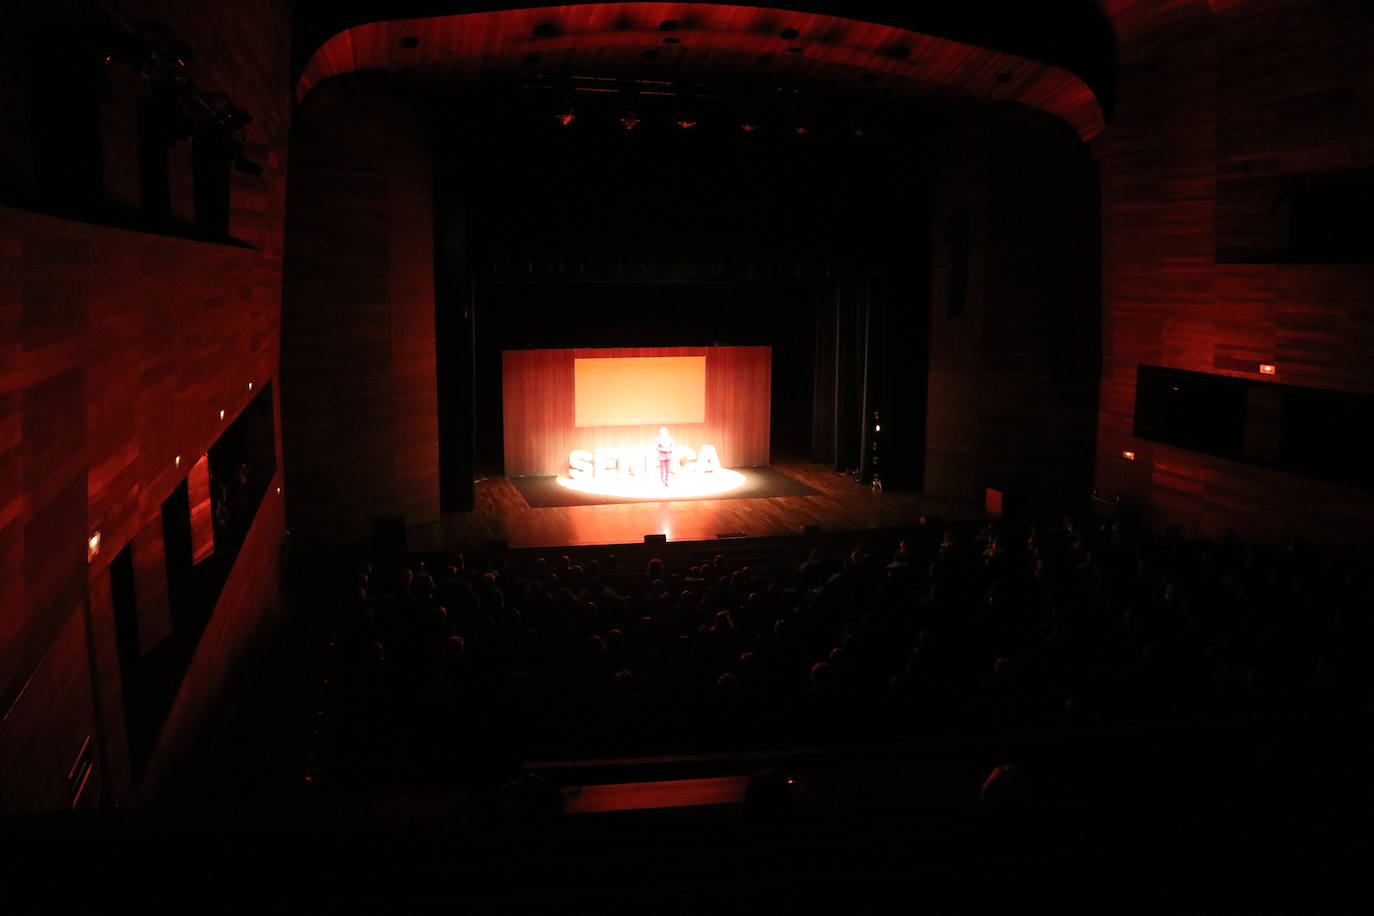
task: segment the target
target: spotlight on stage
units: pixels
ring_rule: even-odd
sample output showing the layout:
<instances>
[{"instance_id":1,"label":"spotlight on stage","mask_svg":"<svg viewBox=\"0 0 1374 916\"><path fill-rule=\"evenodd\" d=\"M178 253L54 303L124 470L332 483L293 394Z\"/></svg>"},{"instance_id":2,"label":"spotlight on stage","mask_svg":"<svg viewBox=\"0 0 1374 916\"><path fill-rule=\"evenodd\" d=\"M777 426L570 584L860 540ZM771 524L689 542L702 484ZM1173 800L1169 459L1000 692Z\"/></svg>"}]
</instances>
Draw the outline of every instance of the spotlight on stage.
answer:
<instances>
[{"instance_id":1,"label":"spotlight on stage","mask_svg":"<svg viewBox=\"0 0 1374 916\"><path fill-rule=\"evenodd\" d=\"M627 499L654 501L670 501L678 499L720 496L735 490L746 482L744 475L730 469L722 469L711 473L675 474L667 487L655 476L592 476L575 479L560 475L557 479L559 485L578 492Z\"/></svg>"}]
</instances>

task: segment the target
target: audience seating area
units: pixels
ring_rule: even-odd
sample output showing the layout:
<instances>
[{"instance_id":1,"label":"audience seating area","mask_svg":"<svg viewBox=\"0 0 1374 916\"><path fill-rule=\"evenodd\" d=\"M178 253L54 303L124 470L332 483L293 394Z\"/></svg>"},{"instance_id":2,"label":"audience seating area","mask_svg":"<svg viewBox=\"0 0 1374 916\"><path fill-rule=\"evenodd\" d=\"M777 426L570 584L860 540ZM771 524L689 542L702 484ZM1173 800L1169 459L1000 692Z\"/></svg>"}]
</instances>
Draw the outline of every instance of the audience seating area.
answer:
<instances>
[{"instance_id":1,"label":"audience seating area","mask_svg":"<svg viewBox=\"0 0 1374 916\"><path fill-rule=\"evenodd\" d=\"M313 782L338 792L428 790L508 779L523 762L909 742L944 738L1095 733L1127 728L1214 723L1356 722L1368 719L1374 687L1365 659L1374 586L1369 563L1301 543L1275 550L1240 541L1186 541L1175 535L1126 535L1111 523L1080 524L1068 518L1053 526L923 521L906 531L802 536L777 541L770 558L735 557L726 541L674 560L630 558L646 550L515 552L344 564L335 570L319 708L312 725Z\"/></svg>"}]
</instances>

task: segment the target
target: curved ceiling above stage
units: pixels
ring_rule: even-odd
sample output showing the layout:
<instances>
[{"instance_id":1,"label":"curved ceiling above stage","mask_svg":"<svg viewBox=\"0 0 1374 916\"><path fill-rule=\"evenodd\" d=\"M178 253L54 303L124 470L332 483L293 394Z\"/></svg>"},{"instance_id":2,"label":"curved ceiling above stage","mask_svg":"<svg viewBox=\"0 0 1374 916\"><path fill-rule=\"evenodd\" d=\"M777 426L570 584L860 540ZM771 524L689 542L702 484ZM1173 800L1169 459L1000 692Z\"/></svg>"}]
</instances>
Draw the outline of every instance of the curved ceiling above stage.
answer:
<instances>
[{"instance_id":1,"label":"curved ceiling above stage","mask_svg":"<svg viewBox=\"0 0 1374 916\"><path fill-rule=\"evenodd\" d=\"M325 79L361 70L403 71L430 81L467 82L511 75L632 77L640 79L764 81L885 97L900 102L1013 102L1039 109L1066 121L1084 141L1098 134L1104 126L1102 105L1084 81L1068 71L1043 62L891 26L821 14L731 5L679 3L597 3L374 22L351 27L331 37L309 58L295 86L298 102Z\"/></svg>"}]
</instances>

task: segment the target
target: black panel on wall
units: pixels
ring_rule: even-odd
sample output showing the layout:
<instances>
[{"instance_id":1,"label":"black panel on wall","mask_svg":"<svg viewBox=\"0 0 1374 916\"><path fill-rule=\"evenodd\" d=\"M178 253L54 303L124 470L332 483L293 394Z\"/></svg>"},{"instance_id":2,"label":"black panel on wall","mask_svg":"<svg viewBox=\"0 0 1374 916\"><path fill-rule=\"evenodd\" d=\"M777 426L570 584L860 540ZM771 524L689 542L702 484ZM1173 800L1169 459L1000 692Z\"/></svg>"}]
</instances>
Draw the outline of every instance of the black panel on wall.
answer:
<instances>
[{"instance_id":1,"label":"black panel on wall","mask_svg":"<svg viewBox=\"0 0 1374 916\"><path fill-rule=\"evenodd\" d=\"M92 44L68 31L56 30L33 32L28 43L28 78L34 169L40 199L37 205L63 215L82 217L99 210L103 204L104 181L99 109L102 80L101 60Z\"/></svg>"},{"instance_id":2,"label":"black panel on wall","mask_svg":"<svg viewBox=\"0 0 1374 916\"><path fill-rule=\"evenodd\" d=\"M1364 444L1369 429L1374 427L1374 395L1288 385L1153 366L1140 365L1137 374L1134 433L1138 438L1339 484L1374 490L1374 478Z\"/></svg>"},{"instance_id":3,"label":"black panel on wall","mask_svg":"<svg viewBox=\"0 0 1374 916\"><path fill-rule=\"evenodd\" d=\"M451 169L434 168L434 203L436 372L438 409L440 510L444 512L470 511L475 505L475 464L476 446L475 381L476 308L468 266L467 216L460 177ZM434 130L435 162L442 162L457 142L454 125L440 122Z\"/></svg>"}]
</instances>

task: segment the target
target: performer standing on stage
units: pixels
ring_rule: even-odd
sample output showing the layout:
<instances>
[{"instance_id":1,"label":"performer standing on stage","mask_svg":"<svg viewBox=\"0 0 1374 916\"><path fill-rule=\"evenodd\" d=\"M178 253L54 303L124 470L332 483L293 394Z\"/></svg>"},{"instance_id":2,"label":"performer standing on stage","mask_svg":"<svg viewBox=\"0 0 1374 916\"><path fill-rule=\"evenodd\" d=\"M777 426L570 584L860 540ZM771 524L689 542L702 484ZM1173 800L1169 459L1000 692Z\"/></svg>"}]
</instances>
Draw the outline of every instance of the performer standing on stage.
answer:
<instances>
[{"instance_id":1,"label":"performer standing on stage","mask_svg":"<svg viewBox=\"0 0 1374 916\"><path fill-rule=\"evenodd\" d=\"M667 427L661 427L655 444L657 452L662 485L669 486L670 463L672 459L675 443L673 439L669 434Z\"/></svg>"}]
</instances>

